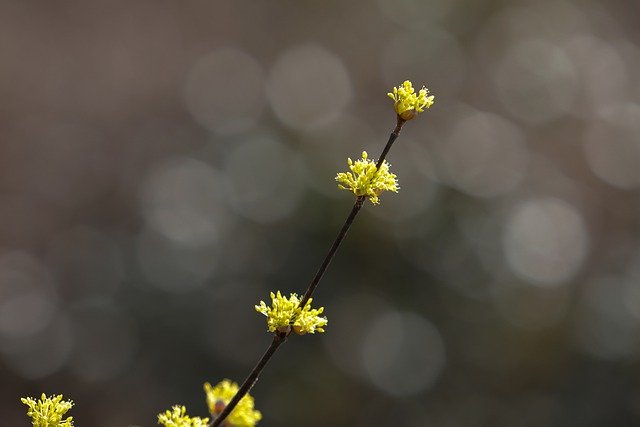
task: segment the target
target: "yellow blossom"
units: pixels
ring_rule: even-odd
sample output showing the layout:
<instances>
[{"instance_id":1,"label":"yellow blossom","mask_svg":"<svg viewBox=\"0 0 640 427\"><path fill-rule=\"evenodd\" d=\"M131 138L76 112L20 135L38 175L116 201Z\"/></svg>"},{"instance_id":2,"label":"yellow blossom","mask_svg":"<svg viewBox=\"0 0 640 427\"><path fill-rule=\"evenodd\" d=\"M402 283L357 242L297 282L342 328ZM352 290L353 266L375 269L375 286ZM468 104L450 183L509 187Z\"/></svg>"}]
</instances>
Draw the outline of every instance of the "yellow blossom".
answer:
<instances>
[{"instance_id":1,"label":"yellow blossom","mask_svg":"<svg viewBox=\"0 0 640 427\"><path fill-rule=\"evenodd\" d=\"M209 410L214 417L220 414L236 394L239 388L238 384L227 379L219 383L214 387L208 382L204 384L204 389ZM262 414L258 411L254 409L254 399L250 394L246 394L240 401L225 420L225 425L232 427L253 427L261 420Z\"/></svg>"},{"instance_id":2,"label":"yellow blossom","mask_svg":"<svg viewBox=\"0 0 640 427\"><path fill-rule=\"evenodd\" d=\"M183 406L176 406L178 405L172 407L172 411L167 410L167 411L158 415L158 424L161 424L166 427L208 427L209 418L191 417L186 414L186 408Z\"/></svg>"},{"instance_id":3,"label":"yellow blossom","mask_svg":"<svg viewBox=\"0 0 640 427\"><path fill-rule=\"evenodd\" d=\"M392 191L397 193L399 188L396 175L389 171L389 165L385 160L377 171L376 163L369 159L366 151L362 153L362 159L354 162L349 157L348 164L351 172L342 173L338 173L335 179L338 183L339 188L353 192L357 196L367 196L373 204L379 204L379 195L384 191Z\"/></svg>"},{"instance_id":4,"label":"yellow blossom","mask_svg":"<svg viewBox=\"0 0 640 427\"><path fill-rule=\"evenodd\" d=\"M400 86L393 88L393 92L386 94L395 102L394 107L398 115L404 120L409 120L415 117L416 114L423 112L425 108L428 109L434 102L434 95L428 96L429 90L423 86L421 90L416 94L411 82L407 80Z\"/></svg>"},{"instance_id":5,"label":"yellow blossom","mask_svg":"<svg viewBox=\"0 0 640 427\"><path fill-rule=\"evenodd\" d=\"M327 317L319 317L323 312L325 308L313 309L311 307L312 298L308 300L303 308L298 307L301 301L296 293L291 293L289 298L283 297L279 290L276 294L270 293L272 301L272 307L267 307L264 301L260 301L260 305L256 305L255 310L267 316L268 331L273 332L277 331L283 333L288 332L291 327L295 333L302 335L306 333L324 332L324 327L328 322Z\"/></svg>"},{"instance_id":6,"label":"yellow blossom","mask_svg":"<svg viewBox=\"0 0 640 427\"><path fill-rule=\"evenodd\" d=\"M33 427L70 427L74 426L73 417L69 417L63 420L62 418L69 409L74 405L72 401L64 401L62 395L53 395L49 398L43 393L38 401L30 397L25 398L21 398L21 402L29 407L27 414L32 420Z\"/></svg>"}]
</instances>

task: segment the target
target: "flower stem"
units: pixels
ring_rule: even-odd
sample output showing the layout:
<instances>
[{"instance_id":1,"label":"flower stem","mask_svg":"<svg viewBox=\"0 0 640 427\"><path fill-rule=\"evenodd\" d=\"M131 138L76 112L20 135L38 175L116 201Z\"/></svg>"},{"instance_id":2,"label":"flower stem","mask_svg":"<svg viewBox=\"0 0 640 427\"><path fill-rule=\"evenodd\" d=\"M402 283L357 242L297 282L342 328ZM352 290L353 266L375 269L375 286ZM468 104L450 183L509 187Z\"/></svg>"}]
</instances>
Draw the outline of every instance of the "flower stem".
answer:
<instances>
[{"instance_id":1,"label":"flower stem","mask_svg":"<svg viewBox=\"0 0 640 427\"><path fill-rule=\"evenodd\" d=\"M261 372L276 351L279 346L286 341L287 334L283 333L275 333L273 340L269 347L240 387L235 395L220 414L215 418L212 421L209 426L213 427L220 426L226 418L236 406L239 402L251 389L257 380Z\"/></svg>"},{"instance_id":2,"label":"flower stem","mask_svg":"<svg viewBox=\"0 0 640 427\"><path fill-rule=\"evenodd\" d=\"M364 196L358 196L350 214L345 221L341 229L316 274L309 285L303 297L300 302L299 307L303 308L311 297L336 252L346 235L356 216L362 207L366 197ZM376 167L379 170L393 143L398 137L402 127L406 121L397 115L397 123L386 144L381 155L377 162Z\"/></svg>"},{"instance_id":3,"label":"flower stem","mask_svg":"<svg viewBox=\"0 0 640 427\"><path fill-rule=\"evenodd\" d=\"M304 295L299 304L299 307L303 308L311 297L316 288L323 276L327 268L345 237L355 218L362 207L366 196L358 196L350 213L320 266L314 277L310 283Z\"/></svg>"},{"instance_id":4,"label":"flower stem","mask_svg":"<svg viewBox=\"0 0 640 427\"><path fill-rule=\"evenodd\" d=\"M379 170L380 167L384 161L392 145L399 135L403 125L407 120L403 119L398 115L397 118L397 122L396 126L393 131L390 135L388 141L383 150L376 164L376 168Z\"/></svg>"},{"instance_id":5,"label":"flower stem","mask_svg":"<svg viewBox=\"0 0 640 427\"><path fill-rule=\"evenodd\" d=\"M251 389L257 380L263 369L275 353L279 346L285 342L291 331L287 333L276 332L272 342L267 350L240 387L236 394L223 410L209 425L213 427L221 426L223 422L240 401ZM304 307L312 296L315 290L334 256L344 239L354 220L364 203L366 196L358 196L350 213L348 216L316 273L309 285L303 297L300 302L299 307ZM396 126L391 134L385 147L377 162L376 166L379 170L393 143L398 137L402 127L406 121L397 115L397 122Z\"/></svg>"}]
</instances>

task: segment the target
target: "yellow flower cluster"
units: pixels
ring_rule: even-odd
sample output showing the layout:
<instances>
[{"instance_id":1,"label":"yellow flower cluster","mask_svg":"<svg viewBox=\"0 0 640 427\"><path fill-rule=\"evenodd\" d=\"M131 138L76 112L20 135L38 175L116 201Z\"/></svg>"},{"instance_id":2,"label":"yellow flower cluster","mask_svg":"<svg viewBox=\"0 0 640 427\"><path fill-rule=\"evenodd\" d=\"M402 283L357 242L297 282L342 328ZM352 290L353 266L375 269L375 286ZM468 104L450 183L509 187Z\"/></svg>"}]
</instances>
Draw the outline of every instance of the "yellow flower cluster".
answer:
<instances>
[{"instance_id":1,"label":"yellow flower cluster","mask_svg":"<svg viewBox=\"0 0 640 427\"><path fill-rule=\"evenodd\" d=\"M204 389L209 410L214 417L220 414L236 394L239 388L238 384L227 379L219 383L214 387L209 383L204 383ZM262 414L258 411L254 409L254 398L247 393L239 402L226 419L224 424L233 427L253 427L261 420Z\"/></svg>"},{"instance_id":2,"label":"yellow flower cluster","mask_svg":"<svg viewBox=\"0 0 640 427\"><path fill-rule=\"evenodd\" d=\"M348 164L351 172L342 173L338 173L335 179L338 183L339 188L353 192L357 196L367 196L374 205L379 204L379 195L384 191L392 191L397 193L399 188L396 175L389 171L389 164L385 161L381 164L379 171L376 167L376 163L369 159L366 151L362 153L362 159L354 162L349 157Z\"/></svg>"},{"instance_id":3,"label":"yellow flower cluster","mask_svg":"<svg viewBox=\"0 0 640 427\"><path fill-rule=\"evenodd\" d=\"M289 298L284 297L278 290L277 294L270 293L272 301L272 307L268 307L264 301L260 301L260 305L256 305L255 309L267 317L268 331L286 333L292 328L297 334L302 335L307 333L324 332L324 327L328 322L327 318L318 316L324 312L324 307L317 309L312 309L311 306L312 299L309 299L303 308L298 307L301 301L296 293L291 293Z\"/></svg>"},{"instance_id":4,"label":"yellow flower cluster","mask_svg":"<svg viewBox=\"0 0 640 427\"><path fill-rule=\"evenodd\" d=\"M172 407L172 411L167 410L166 412L158 415L158 424L161 424L166 427L208 427L209 418L189 417L186 413L186 408L183 406L176 406L178 405Z\"/></svg>"},{"instance_id":5,"label":"yellow flower cluster","mask_svg":"<svg viewBox=\"0 0 640 427\"><path fill-rule=\"evenodd\" d=\"M33 427L70 427L74 426L73 417L69 417L63 420L62 418L68 410L72 408L73 404L72 400L64 401L62 395L53 395L49 398L43 393L38 401L30 397L25 398L21 398L21 402L28 406L27 414L32 420Z\"/></svg>"},{"instance_id":6,"label":"yellow flower cluster","mask_svg":"<svg viewBox=\"0 0 640 427\"><path fill-rule=\"evenodd\" d=\"M393 88L393 92L386 94L395 102L394 107L399 117L400 117L404 120L409 120L415 117L416 114L423 112L425 108L428 109L434 102L434 95L428 96L429 90L423 86L421 90L416 94L411 82L407 80L400 86Z\"/></svg>"}]
</instances>

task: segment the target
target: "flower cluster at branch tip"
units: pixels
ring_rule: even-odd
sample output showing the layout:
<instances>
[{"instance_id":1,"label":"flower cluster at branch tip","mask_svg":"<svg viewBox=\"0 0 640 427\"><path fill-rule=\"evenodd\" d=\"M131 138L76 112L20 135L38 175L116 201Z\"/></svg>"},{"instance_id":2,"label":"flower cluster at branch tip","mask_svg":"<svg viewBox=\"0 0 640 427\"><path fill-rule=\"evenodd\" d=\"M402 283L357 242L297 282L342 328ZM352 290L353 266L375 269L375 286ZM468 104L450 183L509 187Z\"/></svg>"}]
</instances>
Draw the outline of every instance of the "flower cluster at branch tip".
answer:
<instances>
[{"instance_id":1,"label":"flower cluster at branch tip","mask_svg":"<svg viewBox=\"0 0 640 427\"><path fill-rule=\"evenodd\" d=\"M362 159L354 162L349 157L348 164L351 172L342 173L338 173L335 179L338 183L340 189L352 191L356 196L367 196L374 205L379 204L379 195L384 191L398 192L398 183L396 175L389 171L389 164L385 161L381 164L379 171L376 167L376 163L369 159L366 151L362 153Z\"/></svg>"},{"instance_id":2,"label":"flower cluster at branch tip","mask_svg":"<svg viewBox=\"0 0 640 427\"><path fill-rule=\"evenodd\" d=\"M158 415L158 424L161 424L166 427L208 427L209 418L191 417L186 414L186 407L177 405L172 407L172 409Z\"/></svg>"},{"instance_id":3,"label":"flower cluster at branch tip","mask_svg":"<svg viewBox=\"0 0 640 427\"><path fill-rule=\"evenodd\" d=\"M255 306L256 311L263 314L267 317L268 331L273 332L288 333L291 329L298 334L302 335L307 333L324 332L324 327L328 322L327 318L318 316L324 312L324 307L317 309L311 309L312 298L308 300L303 308L299 307L301 301L296 293L291 293L289 298L284 297L278 290L277 294L270 293L272 301L272 307L268 307L264 301L260 301L260 305Z\"/></svg>"},{"instance_id":4,"label":"flower cluster at branch tip","mask_svg":"<svg viewBox=\"0 0 640 427\"><path fill-rule=\"evenodd\" d=\"M215 417L221 413L239 390L238 384L227 379L219 383L214 387L209 383L204 383L204 390L206 394L206 398L210 413ZM225 420L224 425L232 427L253 427L261 420L262 416L261 412L254 409L254 399L250 394L246 394L238 403Z\"/></svg>"},{"instance_id":5,"label":"flower cluster at branch tip","mask_svg":"<svg viewBox=\"0 0 640 427\"><path fill-rule=\"evenodd\" d=\"M429 91L424 85L417 94L416 94L411 82L407 80L400 86L393 88L393 92L386 94L395 102L394 107L398 116L405 120L409 120L413 118L418 114L423 112L425 108L427 109L434 103L435 97L432 95L428 96Z\"/></svg>"},{"instance_id":6,"label":"flower cluster at branch tip","mask_svg":"<svg viewBox=\"0 0 640 427\"><path fill-rule=\"evenodd\" d=\"M74 405L71 400L65 401L62 395L53 395L49 398L43 393L40 398L40 400L36 400L30 397L25 398L21 398L21 402L28 406L27 414L32 420L33 427L70 427L74 426L73 417L62 419L66 412Z\"/></svg>"}]
</instances>

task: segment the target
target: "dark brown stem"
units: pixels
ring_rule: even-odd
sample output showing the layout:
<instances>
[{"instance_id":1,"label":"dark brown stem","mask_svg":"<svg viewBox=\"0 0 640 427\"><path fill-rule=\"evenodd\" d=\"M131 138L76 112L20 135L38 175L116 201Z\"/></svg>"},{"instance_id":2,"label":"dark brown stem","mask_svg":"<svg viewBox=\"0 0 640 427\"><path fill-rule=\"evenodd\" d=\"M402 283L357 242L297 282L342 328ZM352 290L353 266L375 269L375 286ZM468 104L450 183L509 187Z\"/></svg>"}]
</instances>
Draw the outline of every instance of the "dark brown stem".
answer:
<instances>
[{"instance_id":1,"label":"dark brown stem","mask_svg":"<svg viewBox=\"0 0 640 427\"><path fill-rule=\"evenodd\" d=\"M279 346L286 341L287 335L288 334L276 332L272 342L267 350L240 387L236 394L223 410L209 425L212 427L220 426L226 418L236 406L239 402L251 389L257 380L261 372L276 351Z\"/></svg>"},{"instance_id":2,"label":"dark brown stem","mask_svg":"<svg viewBox=\"0 0 640 427\"><path fill-rule=\"evenodd\" d=\"M396 126L393 131L390 135L388 141L383 150L376 164L376 168L379 170L385 159L392 145L399 135L403 125L406 121L398 115L397 118L397 122Z\"/></svg>"},{"instance_id":3,"label":"dark brown stem","mask_svg":"<svg viewBox=\"0 0 640 427\"><path fill-rule=\"evenodd\" d=\"M257 380L261 372L281 344L285 342L288 336L292 332L284 333L280 333L276 332L273 341L260 360L240 387L236 394L225 408L209 425L211 427L221 426L223 422L240 401L251 389ZM354 220L364 203L366 196L358 196L350 213L344 223L333 243L308 287L300 302L299 307L304 307L312 296L321 279L334 256L344 239ZM378 170L385 159L393 143L398 137L402 127L406 121L397 115L397 124L390 136L376 165Z\"/></svg>"},{"instance_id":4,"label":"dark brown stem","mask_svg":"<svg viewBox=\"0 0 640 427\"><path fill-rule=\"evenodd\" d=\"M356 216L364 203L365 196L358 196L349 216L345 221L339 233L322 263L308 287L298 307L304 307L307 302L311 297L324 274L328 266L347 233ZM398 137L402 127L406 121L398 115L396 127L390 135L381 155L377 162L376 167L379 170L393 143Z\"/></svg>"},{"instance_id":5,"label":"dark brown stem","mask_svg":"<svg viewBox=\"0 0 640 427\"><path fill-rule=\"evenodd\" d=\"M300 302L299 307L304 307L318 285L331 261L345 237L355 218L362 207L366 196L358 196L350 213L333 243L308 287L303 297Z\"/></svg>"}]
</instances>

